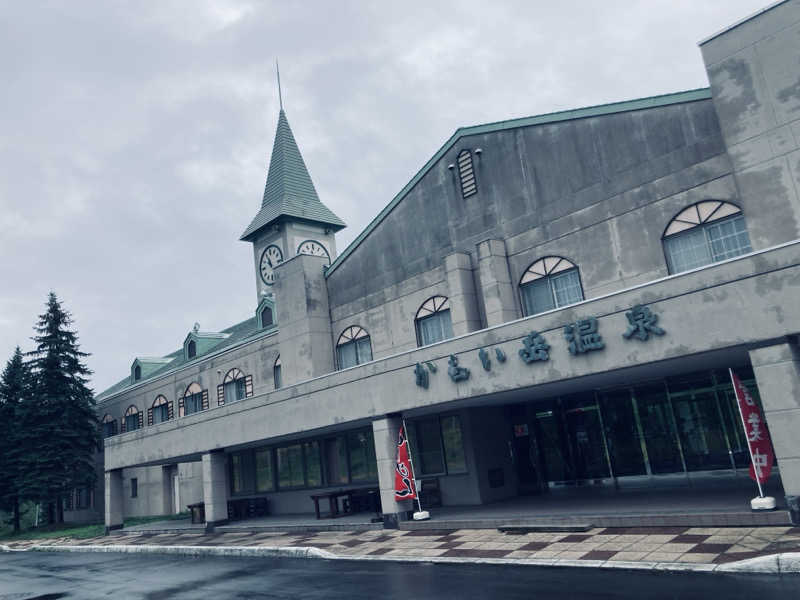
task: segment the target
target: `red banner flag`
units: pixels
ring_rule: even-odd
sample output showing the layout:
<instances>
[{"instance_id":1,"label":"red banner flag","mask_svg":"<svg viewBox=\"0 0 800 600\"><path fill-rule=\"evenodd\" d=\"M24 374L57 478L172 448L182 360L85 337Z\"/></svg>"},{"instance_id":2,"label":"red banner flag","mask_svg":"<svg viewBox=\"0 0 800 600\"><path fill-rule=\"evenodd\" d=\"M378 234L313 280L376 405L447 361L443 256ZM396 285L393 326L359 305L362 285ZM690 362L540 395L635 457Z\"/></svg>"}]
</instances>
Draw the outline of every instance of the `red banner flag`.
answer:
<instances>
[{"instance_id":1,"label":"red banner flag","mask_svg":"<svg viewBox=\"0 0 800 600\"><path fill-rule=\"evenodd\" d=\"M413 470L409 457L408 442L406 438L403 426L401 426L398 433L397 456L395 472L395 499L399 501L418 498L415 485Z\"/></svg>"},{"instance_id":2,"label":"red banner flag","mask_svg":"<svg viewBox=\"0 0 800 600\"><path fill-rule=\"evenodd\" d=\"M770 437L760 409L748 390L734 373L730 371L744 429L747 439L751 456L750 477L760 483L765 483L771 473L774 457Z\"/></svg>"}]
</instances>

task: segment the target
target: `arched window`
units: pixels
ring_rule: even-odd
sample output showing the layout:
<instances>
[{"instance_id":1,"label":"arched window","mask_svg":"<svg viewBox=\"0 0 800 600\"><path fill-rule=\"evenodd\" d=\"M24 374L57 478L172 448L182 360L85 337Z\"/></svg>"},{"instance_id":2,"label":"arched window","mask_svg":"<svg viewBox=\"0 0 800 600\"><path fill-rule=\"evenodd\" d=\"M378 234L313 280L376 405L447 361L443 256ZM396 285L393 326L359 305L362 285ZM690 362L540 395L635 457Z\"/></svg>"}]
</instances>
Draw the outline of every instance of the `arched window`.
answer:
<instances>
[{"instance_id":1,"label":"arched window","mask_svg":"<svg viewBox=\"0 0 800 600\"><path fill-rule=\"evenodd\" d=\"M208 394L207 390L203 390L199 384L195 382L187 387L183 396L179 401L179 412L180 416L189 415L204 410L208 408Z\"/></svg>"},{"instance_id":2,"label":"arched window","mask_svg":"<svg viewBox=\"0 0 800 600\"><path fill-rule=\"evenodd\" d=\"M196 343L193 339L188 343L187 350L187 355L189 359L196 357Z\"/></svg>"},{"instance_id":3,"label":"arched window","mask_svg":"<svg viewBox=\"0 0 800 600\"><path fill-rule=\"evenodd\" d=\"M122 424L122 432L137 430L143 426L143 416L136 406L132 405L131 404L125 412Z\"/></svg>"},{"instance_id":4,"label":"arched window","mask_svg":"<svg viewBox=\"0 0 800 600\"><path fill-rule=\"evenodd\" d=\"M524 315L529 316L582 301L584 298L578 269L575 264L565 258L554 256L549 256L536 261L530 265L521 278L520 285Z\"/></svg>"},{"instance_id":5,"label":"arched window","mask_svg":"<svg viewBox=\"0 0 800 600\"><path fill-rule=\"evenodd\" d=\"M165 396L159 394L155 399L150 409L148 409L148 426L164 422L173 418L173 404L167 400Z\"/></svg>"},{"instance_id":6,"label":"arched window","mask_svg":"<svg viewBox=\"0 0 800 600\"><path fill-rule=\"evenodd\" d=\"M102 432L103 438L107 438L116 435L117 431L117 424L115 419L109 414L105 414L101 421L102 425Z\"/></svg>"},{"instance_id":7,"label":"arched window","mask_svg":"<svg viewBox=\"0 0 800 600\"><path fill-rule=\"evenodd\" d=\"M339 368L344 369L358 365L372 360L371 342L369 334L362 328L358 326L351 326L342 332L337 343L337 356Z\"/></svg>"},{"instance_id":8,"label":"arched window","mask_svg":"<svg viewBox=\"0 0 800 600\"><path fill-rule=\"evenodd\" d=\"M273 369L274 387L276 390L282 387L281 362L280 354L275 361Z\"/></svg>"},{"instance_id":9,"label":"arched window","mask_svg":"<svg viewBox=\"0 0 800 600\"><path fill-rule=\"evenodd\" d=\"M253 392L252 375L245 376L243 372L237 368L233 368L228 371L223 379L223 383L217 386L218 401L218 405L222 405L228 402L232 402L252 396Z\"/></svg>"},{"instance_id":10,"label":"arched window","mask_svg":"<svg viewBox=\"0 0 800 600\"><path fill-rule=\"evenodd\" d=\"M141 367L140 365L136 365L134 369L134 381L137 381L141 379Z\"/></svg>"},{"instance_id":11,"label":"arched window","mask_svg":"<svg viewBox=\"0 0 800 600\"><path fill-rule=\"evenodd\" d=\"M477 192L477 187L472 155L470 151L465 149L460 152L457 158L459 177L462 195L462 198L466 199Z\"/></svg>"},{"instance_id":12,"label":"arched window","mask_svg":"<svg viewBox=\"0 0 800 600\"><path fill-rule=\"evenodd\" d=\"M434 296L426 301L420 308L417 313L415 320L415 324L417 333L418 346L423 346L444 340L453 337L452 325L449 307L449 299L443 296Z\"/></svg>"},{"instance_id":13,"label":"arched window","mask_svg":"<svg viewBox=\"0 0 800 600\"><path fill-rule=\"evenodd\" d=\"M744 254L752 250L743 215L739 207L727 202L712 200L697 203L685 209L673 218L665 230L663 237L663 244L669 272L674 274Z\"/></svg>"}]
</instances>

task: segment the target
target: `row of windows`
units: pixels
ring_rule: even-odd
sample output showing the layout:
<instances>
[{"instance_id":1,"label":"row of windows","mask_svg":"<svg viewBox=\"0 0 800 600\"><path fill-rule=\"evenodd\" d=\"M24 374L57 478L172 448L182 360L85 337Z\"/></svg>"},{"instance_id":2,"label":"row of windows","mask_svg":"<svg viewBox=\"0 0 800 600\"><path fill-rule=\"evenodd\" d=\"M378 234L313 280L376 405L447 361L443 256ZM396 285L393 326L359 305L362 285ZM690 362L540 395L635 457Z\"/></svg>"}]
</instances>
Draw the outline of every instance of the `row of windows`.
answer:
<instances>
[{"instance_id":1,"label":"row of windows","mask_svg":"<svg viewBox=\"0 0 800 600\"><path fill-rule=\"evenodd\" d=\"M739 208L729 203L718 201L704 201L689 207L675 217L665 231L663 244L669 272L674 274L744 254L752 250L744 219ZM583 301L584 297L578 266L564 257L549 256L532 263L521 277L519 288L524 315L529 316ZM418 346L423 346L451 338L453 334L448 299L442 295L428 299L420 308L414 320ZM338 365L340 370L373 360L369 334L360 326L351 326L342 333L337 344Z\"/></svg>"},{"instance_id":2,"label":"row of windows","mask_svg":"<svg viewBox=\"0 0 800 600\"><path fill-rule=\"evenodd\" d=\"M257 448L233 453L229 457L230 489L232 495L244 495L290 489L308 488L364 482L377 481L377 465L372 430L366 429L348 432L341 435L310 440L274 447Z\"/></svg>"},{"instance_id":3,"label":"row of windows","mask_svg":"<svg viewBox=\"0 0 800 600\"><path fill-rule=\"evenodd\" d=\"M225 376L222 383L217 386L217 401L219 405L240 400L253 395L252 375L245 375L239 368L232 368ZM106 413L101 421L103 438L107 438L117 434L139 429L144 426L144 413L133 404L126 409L118 431L116 418ZM189 415L209 408L208 390L204 390L198 383L192 382L178 401L179 416ZM174 404L163 395L158 395L147 410L147 424L148 426L174 419ZM282 386L280 355L274 363L273 371L275 390Z\"/></svg>"}]
</instances>

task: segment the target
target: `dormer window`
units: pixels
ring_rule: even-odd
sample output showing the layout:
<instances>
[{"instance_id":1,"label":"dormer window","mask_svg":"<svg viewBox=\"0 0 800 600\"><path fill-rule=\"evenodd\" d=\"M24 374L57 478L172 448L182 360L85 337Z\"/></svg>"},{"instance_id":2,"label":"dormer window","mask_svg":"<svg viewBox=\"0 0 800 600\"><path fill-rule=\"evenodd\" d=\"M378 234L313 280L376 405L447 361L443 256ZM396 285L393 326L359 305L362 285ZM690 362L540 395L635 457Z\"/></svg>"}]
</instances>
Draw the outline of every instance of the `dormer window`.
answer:
<instances>
[{"instance_id":1,"label":"dormer window","mask_svg":"<svg viewBox=\"0 0 800 600\"><path fill-rule=\"evenodd\" d=\"M187 350L187 355L188 359L192 359L196 357L197 352L196 347L196 343L193 339L188 343Z\"/></svg>"},{"instance_id":2,"label":"dormer window","mask_svg":"<svg viewBox=\"0 0 800 600\"><path fill-rule=\"evenodd\" d=\"M134 368L134 381L139 381L141 378L141 374L142 374L140 365L136 365Z\"/></svg>"},{"instance_id":3,"label":"dormer window","mask_svg":"<svg viewBox=\"0 0 800 600\"><path fill-rule=\"evenodd\" d=\"M264 296L258 306L256 312L257 323L261 329L266 329L275 326L275 304L273 298L270 296Z\"/></svg>"}]
</instances>

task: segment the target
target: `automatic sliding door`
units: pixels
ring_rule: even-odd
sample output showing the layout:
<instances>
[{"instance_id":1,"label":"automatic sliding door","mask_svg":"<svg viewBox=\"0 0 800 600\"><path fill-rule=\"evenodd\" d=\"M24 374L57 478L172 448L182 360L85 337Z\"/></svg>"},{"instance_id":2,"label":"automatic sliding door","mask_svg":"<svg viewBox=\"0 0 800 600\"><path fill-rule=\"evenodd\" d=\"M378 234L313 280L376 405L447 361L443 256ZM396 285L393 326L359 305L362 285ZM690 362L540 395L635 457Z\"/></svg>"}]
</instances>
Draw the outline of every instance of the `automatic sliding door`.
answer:
<instances>
[{"instance_id":1,"label":"automatic sliding door","mask_svg":"<svg viewBox=\"0 0 800 600\"><path fill-rule=\"evenodd\" d=\"M635 387L634 396L644 437L650 467L652 474L682 473L684 470L679 442L676 432L671 408L664 383Z\"/></svg>"}]
</instances>

